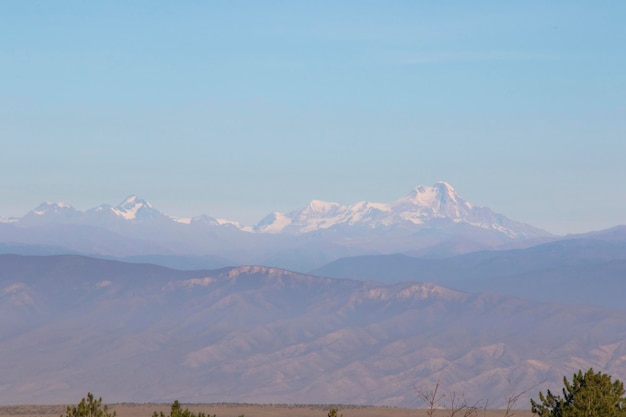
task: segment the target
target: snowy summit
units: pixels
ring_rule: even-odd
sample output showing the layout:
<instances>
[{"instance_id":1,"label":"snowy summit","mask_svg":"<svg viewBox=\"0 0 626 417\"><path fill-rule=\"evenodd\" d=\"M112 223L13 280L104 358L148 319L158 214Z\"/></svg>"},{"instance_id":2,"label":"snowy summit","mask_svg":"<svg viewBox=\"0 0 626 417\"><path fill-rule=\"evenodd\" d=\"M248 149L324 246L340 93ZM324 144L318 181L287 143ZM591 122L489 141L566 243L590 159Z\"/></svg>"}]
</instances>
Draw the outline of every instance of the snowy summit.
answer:
<instances>
[{"instance_id":1,"label":"snowy summit","mask_svg":"<svg viewBox=\"0 0 626 417\"><path fill-rule=\"evenodd\" d=\"M328 230L358 231L394 229L410 233L422 229L448 227L455 224L491 231L509 238L522 238L547 234L531 226L513 221L484 207L476 207L461 197L450 184L442 181L431 186L419 185L406 195L390 203L375 203L363 201L348 205L314 199L306 206L287 213L273 212L253 227L244 226L233 220L219 219L205 215L188 218L181 218L167 215L154 208L151 203L132 194L117 206L104 205L82 212L65 203L44 203L16 222L22 224L69 223L100 226L118 224L112 229L119 230L120 222L133 222L149 224L154 221L159 221L159 227L169 224L196 229L210 227L233 229L248 233L293 235Z\"/></svg>"},{"instance_id":2,"label":"snowy summit","mask_svg":"<svg viewBox=\"0 0 626 417\"><path fill-rule=\"evenodd\" d=\"M141 199L134 195L131 195L116 207L111 209L113 212L127 220L141 219L158 217L163 215L161 212L153 208L152 204L145 200Z\"/></svg>"},{"instance_id":3,"label":"snowy summit","mask_svg":"<svg viewBox=\"0 0 626 417\"><path fill-rule=\"evenodd\" d=\"M352 205L341 205L336 203L314 200L305 207L286 214L275 212L261 221L255 228L259 233L303 233L343 226L360 226L372 229L396 226L426 225L434 220L443 220L454 223L465 223L479 228L493 230L503 233L510 237L522 237L529 231L526 226L512 221L486 208L474 206L459 195L450 184L442 181L432 186L419 185L405 196L391 203L358 202Z\"/></svg>"}]
</instances>

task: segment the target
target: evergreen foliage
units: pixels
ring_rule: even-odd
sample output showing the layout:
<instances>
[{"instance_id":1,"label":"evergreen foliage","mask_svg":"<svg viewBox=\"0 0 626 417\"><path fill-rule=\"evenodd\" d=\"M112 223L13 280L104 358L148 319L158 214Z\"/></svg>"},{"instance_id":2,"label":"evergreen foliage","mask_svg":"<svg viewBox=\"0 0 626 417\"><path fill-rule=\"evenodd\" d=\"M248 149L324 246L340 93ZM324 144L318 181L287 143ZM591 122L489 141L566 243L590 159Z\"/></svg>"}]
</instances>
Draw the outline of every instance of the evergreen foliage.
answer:
<instances>
[{"instance_id":1,"label":"evergreen foliage","mask_svg":"<svg viewBox=\"0 0 626 417\"><path fill-rule=\"evenodd\" d=\"M109 412L107 405L102 405L102 398L95 399L93 394L89 392L86 398L82 398L81 402L76 406L68 406L65 414L60 417L116 417L116 412Z\"/></svg>"},{"instance_id":2,"label":"evergreen foliage","mask_svg":"<svg viewBox=\"0 0 626 417\"><path fill-rule=\"evenodd\" d=\"M175 400L173 404L171 405L171 409L169 415L166 415L162 412L154 412L152 417L216 417L216 415L207 415L202 412L194 413L186 408L184 410L178 400Z\"/></svg>"},{"instance_id":3,"label":"evergreen foliage","mask_svg":"<svg viewBox=\"0 0 626 417\"><path fill-rule=\"evenodd\" d=\"M340 414L342 415L338 416L338 410L335 408L331 408L328 413L328 417L339 417L343 417L343 414Z\"/></svg>"},{"instance_id":4,"label":"evergreen foliage","mask_svg":"<svg viewBox=\"0 0 626 417\"><path fill-rule=\"evenodd\" d=\"M626 417L626 401L623 383L619 380L611 381L611 376L600 372L597 373L590 369L583 374L581 370L573 376L571 383L565 377L563 378L564 386L562 390L562 396L553 394L549 389L546 393L539 393L539 401L531 400L531 411L541 417Z\"/></svg>"}]
</instances>

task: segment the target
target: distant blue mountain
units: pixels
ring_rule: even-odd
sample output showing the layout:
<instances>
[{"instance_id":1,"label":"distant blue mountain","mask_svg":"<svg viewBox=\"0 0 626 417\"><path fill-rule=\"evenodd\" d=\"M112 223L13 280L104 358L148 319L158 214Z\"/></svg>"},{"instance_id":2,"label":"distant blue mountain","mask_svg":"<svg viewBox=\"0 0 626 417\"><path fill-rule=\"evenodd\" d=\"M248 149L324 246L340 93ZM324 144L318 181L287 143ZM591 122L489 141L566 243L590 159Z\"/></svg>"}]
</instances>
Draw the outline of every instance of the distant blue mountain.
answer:
<instances>
[{"instance_id":1,"label":"distant blue mountain","mask_svg":"<svg viewBox=\"0 0 626 417\"><path fill-rule=\"evenodd\" d=\"M400 254L350 257L337 260L310 273L330 277L377 281L387 283L407 281L430 282L464 291L500 293L543 301L579 304L590 304L614 308L626 309L623 297L626 292L626 233L616 231L597 233L516 250L482 251L440 259L416 258ZM607 236L609 240L597 240Z\"/></svg>"}]
</instances>

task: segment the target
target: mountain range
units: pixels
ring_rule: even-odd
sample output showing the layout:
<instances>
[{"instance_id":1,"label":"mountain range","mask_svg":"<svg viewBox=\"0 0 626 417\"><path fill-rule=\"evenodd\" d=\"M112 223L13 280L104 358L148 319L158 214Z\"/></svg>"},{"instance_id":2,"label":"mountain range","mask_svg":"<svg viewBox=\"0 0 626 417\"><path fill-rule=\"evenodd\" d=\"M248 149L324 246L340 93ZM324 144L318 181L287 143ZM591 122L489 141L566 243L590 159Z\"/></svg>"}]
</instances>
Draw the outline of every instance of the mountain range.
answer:
<instances>
[{"instance_id":1,"label":"mountain range","mask_svg":"<svg viewBox=\"0 0 626 417\"><path fill-rule=\"evenodd\" d=\"M593 233L575 236L522 249L481 251L439 259L413 257L401 254L361 256L342 258L310 272L317 275L329 277L379 281L385 283L409 281L429 282L465 291L505 294L541 301L577 304L587 304L615 308L625 308L624 295L626 291L626 227L619 226L600 233Z\"/></svg>"},{"instance_id":2,"label":"mountain range","mask_svg":"<svg viewBox=\"0 0 626 417\"><path fill-rule=\"evenodd\" d=\"M103 205L82 212L65 203L44 203L20 218L3 219L0 223L0 244L5 253L57 254L72 253L121 258L150 256L155 261L155 255L164 256L166 265L181 266L176 258L195 259L193 264L208 268L231 265L254 264L272 265L302 271L310 270L345 256L402 253L436 256L445 256L484 249L524 247L553 238L550 234L532 226L511 220L484 207L476 207L464 199L447 183L441 181L433 186L419 186L403 197L391 203L359 202L349 206L314 200L305 207L287 213L273 212L254 226L243 226L236 222L203 215L192 218L181 218L165 214L155 208L147 201L135 196L129 197L117 206Z\"/></svg>"},{"instance_id":3,"label":"mountain range","mask_svg":"<svg viewBox=\"0 0 626 417\"><path fill-rule=\"evenodd\" d=\"M0 403L70 403L90 390L112 402L169 402L175 399L188 402L313 403L373 404L412 407L421 407L415 388L431 389L438 380L444 390L475 400L488 400L490 407L504 406L510 393L522 393L518 407L527 408L529 398L539 391L560 386L562 376L593 366L623 380L626 375L626 317L623 310L539 302L501 295L463 292L432 284L411 281L393 284L321 277L261 266L234 267L211 271L178 271L153 265L128 263L77 256L39 256L1 255L0 260L0 376Z\"/></svg>"},{"instance_id":4,"label":"mountain range","mask_svg":"<svg viewBox=\"0 0 626 417\"><path fill-rule=\"evenodd\" d=\"M33 226L52 223L61 224L77 224L102 227L113 230L125 221L146 223L153 222L167 223L171 222L188 225L227 226L252 233L284 233L301 234L342 227L368 228L372 229L419 225L423 227L437 221L446 221L465 224L482 229L495 231L511 238L524 238L549 235L546 232L525 224L513 221L484 207L475 207L460 196L449 183L439 182L432 187L420 185L405 196L391 203L372 203L363 201L347 206L332 202L313 200L305 207L288 213L274 212L266 217L254 226L242 226L238 222L202 215L191 218L183 218L168 215L154 208L151 203L134 195L130 196L117 206L104 204L83 212L65 203L44 202L21 218L2 218L3 223L15 223L25 226Z\"/></svg>"},{"instance_id":5,"label":"mountain range","mask_svg":"<svg viewBox=\"0 0 626 417\"><path fill-rule=\"evenodd\" d=\"M104 205L83 212L63 203L44 203L20 218L2 219L0 226L0 403L72 403L89 389L113 402L195 402L344 403L422 407L415 389L432 387L439 381L443 389L502 407L511 393L521 393L520 408L538 391L560 386L562 377L589 367L626 379L626 320L623 296L626 292L626 225L580 235L556 236L474 205L460 197L450 185L442 182L430 187L420 186L392 203L358 203L347 205L317 201L287 213L274 212L253 227L208 216L180 218L163 213L135 195L116 206Z\"/></svg>"}]
</instances>

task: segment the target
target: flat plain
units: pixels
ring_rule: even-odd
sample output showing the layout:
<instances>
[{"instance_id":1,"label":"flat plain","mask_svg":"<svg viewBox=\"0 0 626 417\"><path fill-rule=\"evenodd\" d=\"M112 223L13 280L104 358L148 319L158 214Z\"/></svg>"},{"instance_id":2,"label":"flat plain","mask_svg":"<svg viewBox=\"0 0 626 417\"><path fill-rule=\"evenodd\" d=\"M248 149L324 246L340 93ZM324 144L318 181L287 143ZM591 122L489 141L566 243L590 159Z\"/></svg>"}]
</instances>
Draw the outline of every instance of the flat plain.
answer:
<instances>
[{"instance_id":1,"label":"flat plain","mask_svg":"<svg viewBox=\"0 0 626 417\"><path fill-rule=\"evenodd\" d=\"M334 407L339 410L338 414L347 417L427 417L426 409L413 409L389 407L347 405L343 406L317 405L269 405L247 404L223 404L189 404L184 406L195 413L202 412L219 417L238 417L242 415L246 417L327 417L329 408ZM0 407L0 417L58 417L65 413L66 405L7 405ZM154 411L162 411L167 414L171 405L165 404L112 404L109 408L116 412L118 417L150 417ZM505 416L505 410L480 410L476 417L501 417ZM532 413L528 410L512 410L512 417L531 417ZM448 410L435 410L434 417L446 417L450 415Z\"/></svg>"}]
</instances>

